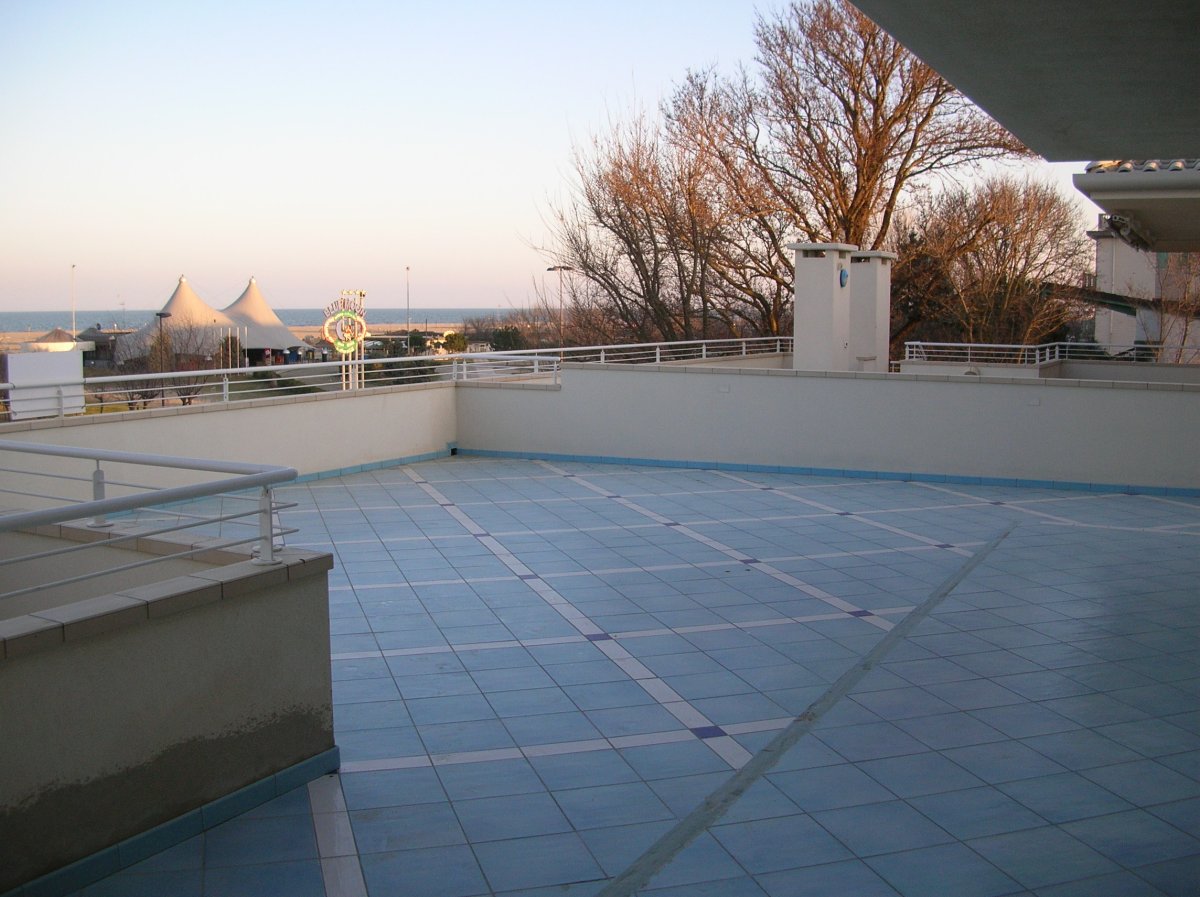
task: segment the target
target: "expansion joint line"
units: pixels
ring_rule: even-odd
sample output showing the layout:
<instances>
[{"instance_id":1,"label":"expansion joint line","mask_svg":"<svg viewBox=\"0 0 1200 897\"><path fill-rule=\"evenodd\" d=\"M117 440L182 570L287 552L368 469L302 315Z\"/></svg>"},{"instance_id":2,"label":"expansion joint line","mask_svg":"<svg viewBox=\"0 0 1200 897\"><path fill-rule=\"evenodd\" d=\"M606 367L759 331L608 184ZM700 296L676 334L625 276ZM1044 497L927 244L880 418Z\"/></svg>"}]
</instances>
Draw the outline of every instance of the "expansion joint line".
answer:
<instances>
[{"instance_id":1,"label":"expansion joint line","mask_svg":"<svg viewBox=\"0 0 1200 897\"><path fill-rule=\"evenodd\" d=\"M672 528L676 532L794 589L823 602L841 612L860 619L884 631L890 630L893 625L889 620L808 583L758 558L754 558L739 550L701 533L684 524L666 517L631 500L591 483L584 478L572 474L545 461L536 461L539 465L567 477L581 486L606 497L623 506L661 525Z\"/></svg>"},{"instance_id":2,"label":"expansion joint line","mask_svg":"<svg viewBox=\"0 0 1200 897\"><path fill-rule=\"evenodd\" d=\"M718 471L717 475L742 483L798 503L832 514L851 517L857 522L898 535L929 546L946 550L964 557L970 557L972 553L961 547L942 543L937 540L893 526L866 516L840 510L835 507L801 496L795 495L774 487L764 485L723 471Z\"/></svg>"},{"instance_id":3,"label":"expansion joint line","mask_svg":"<svg viewBox=\"0 0 1200 897\"><path fill-rule=\"evenodd\" d=\"M964 563L921 604L886 634L860 662L845 673L820 697L726 781L628 867L609 882L595 897L630 897L643 887L697 837L717 822L748 789L774 768L790 748L813 729L816 724L878 664L966 578L1011 532L1016 524L1012 524Z\"/></svg>"},{"instance_id":4,"label":"expansion joint line","mask_svg":"<svg viewBox=\"0 0 1200 897\"><path fill-rule=\"evenodd\" d=\"M458 522L544 601L617 666L662 707L733 768L738 768L750 758L750 753L720 727L713 724L705 714L685 699L568 600L541 576L529 568L459 507L411 468L404 468L407 475L444 510Z\"/></svg>"},{"instance_id":5,"label":"expansion joint line","mask_svg":"<svg viewBox=\"0 0 1200 897\"><path fill-rule=\"evenodd\" d=\"M998 506L1036 518L1047 525L1051 525L1084 529L1095 529L1113 532L1158 533L1200 536L1200 532L1190 530L1198 526L1197 522L1151 527L1125 526L1109 524L1085 522L1037 510L1027 506L1028 502L998 501L984 499L966 492L926 483L916 483L919 487L960 497L973 499L979 503ZM1112 492L1102 492L1092 495L1064 498L1060 501L1086 501L1106 498L1124 493ZM1156 496L1144 496L1150 499L1169 501ZM1195 507L1181 502L1170 502L1185 507Z\"/></svg>"}]
</instances>

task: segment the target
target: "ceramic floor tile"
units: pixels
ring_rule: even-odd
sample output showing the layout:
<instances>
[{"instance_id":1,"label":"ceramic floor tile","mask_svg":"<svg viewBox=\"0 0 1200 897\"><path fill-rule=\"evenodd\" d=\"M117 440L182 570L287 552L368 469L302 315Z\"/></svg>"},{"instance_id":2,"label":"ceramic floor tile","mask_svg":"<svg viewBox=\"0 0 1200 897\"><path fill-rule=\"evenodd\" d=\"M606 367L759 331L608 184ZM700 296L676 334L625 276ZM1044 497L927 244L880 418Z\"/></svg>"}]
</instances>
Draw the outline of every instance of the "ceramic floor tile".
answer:
<instances>
[{"instance_id":1,"label":"ceramic floor tile","mask_svg":"<svg viewBox=\"0 0 1200 897\"><path fill-rule=\"evenodd\" d=\"M408 850L371 854L362 856L362 872L370 895L402 894L406 897L476 897L489 894L489 887L470 848L464 845Z\"/></svg>"},{"instance_id":2,"label":"ceramic floor tile","mask_svg":"<svg viewBox=\"0 0 1200 897\"><path fill-rule=\"evenodd\" d=\"M571 825L548 793L529 793L455 801L454 810L470 843L559 833L571 830Z\"/></svg>"},{"instance_id":3,"label":"ceramic floor tile","mask_svg":"<svg viewBox=\"0 0 1200 897\"><path fill-rule=\"evenodd\" d=\"M1099 853L1060 829L1045 827L971 840L967 844L995 866L1025 887L1035 889L1083 878L1088 878L1119 871L1119 866Z\"/></svg>"},{"instance_id":4,"label":"ceramic floor tile","mask_svg":"<svg viewBox=\"0 0 1200 897\"><path fill-rule=\"evenodd\" d=\"M1017 883L975 852L961 844L947 844L869 858L866 863L904 897L935 897L952 894L956 897L998 897L1012 894L1020 889Z\"/></svg>"},{"instance_id":5,"label":"ceramic floor tile","mask_svg":"<svg viewBox=\"0 0 1200 897\"><path fill-rule=\"evenodd\" d=\"M822 864L849 859L853 854L810 816L798 814L785 817L716 826L712 831L713 835L743 867L755 875L775 871Z\"/></svg>"},{"instance_id":6,"label":"ceramic floor tile","mask_svg":"<svg viewBox=\"0 0 1200 897\"><path fill-rule=\"evenodd\" d=\"M1200 851L1200 841L1159 818L1139 809L1106 816L1102 816L1065 824L1063 830L1119 864L1132 868L1197 855Z\"/></svg>"},{"instance_id":7,"label":"ceramic floor tile","mask_svg":"<svg viewBox=\"0 0 1200 897\"><path fill-rule=\"evenodd\" d=\"M945 831L902 801L891 801L813 813L813 818L836 837L860 858L947 843L953 840Z\"/></svg>"},{"instance_id":8,"label":"ceramic floor tile","mask_svg":"<svg viewBox=\"0 0 1200 897\"><path fill-rule=\"evenodd\" d=\"M578 836L574 834L557 834L509 841L491 842L475 845L473 849L490 886L496 891L507 891L602 879L604 874Z\"/></svg>"},{"instance_id":9,"label":"ceramic floor tile","mask_svg":"<svg viewBox=\"0 0 1200 897\"><path fill-rule=\"evenodd\" d=\"M1016 522L1001 545L784 753L699 838L655 874L645 892L678 897L800 897L810 894L996 895L1190 894L1200 873L1194 839L1200 826L1200 618L1193 601L1199 562L1186 527L1200 528L1200 501L981 485L917 483L576 462L461 457L293 485L303 544L335 551L330 611L337 741L345 764L419 764L340 776L370 895L590 897L736 772L671 712L729 727L728 745L757 754L886 636L868 621L837 612L796 585L797 580L875 610L919 604L960 568L966 556L928 543L979 547ZM176 893L319 893L321 866L310 850L313 823L306 800L287 796L87 890L94 896L159 886ZM592 633L637 628L614 640L590 641L570 620ZM523 560L542 574L526 581L505 564ZM727 551L739 551L782 570L735 562ZM1085 526L1048 524L1030 511L1050 513ZM286 818L307 823L309 834L293 838ZM464 519L492 535L470 536Z\"/></svg>"}]
</instances>

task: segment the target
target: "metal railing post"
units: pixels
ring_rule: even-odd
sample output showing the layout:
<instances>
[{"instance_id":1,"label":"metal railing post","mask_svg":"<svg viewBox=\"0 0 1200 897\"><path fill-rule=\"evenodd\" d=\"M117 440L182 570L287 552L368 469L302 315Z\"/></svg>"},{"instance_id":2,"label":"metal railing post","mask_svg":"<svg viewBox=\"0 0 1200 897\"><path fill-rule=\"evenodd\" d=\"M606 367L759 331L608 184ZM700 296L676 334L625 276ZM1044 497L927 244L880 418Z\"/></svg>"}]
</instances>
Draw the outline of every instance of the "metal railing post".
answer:
<instances>
[{"instance_id":1,"label":"metal railing post","mask_svg":"<svg viewBox=\"0 0 1200 897\"><path fill-rule=\"evenodd\" d=\"M259 540L257 548L257 556L253 563L260 565L272 565L278 563L274 555L273 505L271 491L268 486L263 486L260 494L258 515L259 529Z\"/></svg>"},{"instance_id":2,"label":"metal railing post","mask_svg":"<svg viewBox=\"0 0 1200 897\"><path fill-rule=\"evenodd\" d=\"M92 474L93 500L100 501L106 498L106 492L105 475L99 460L97 460L95 469ZM104 528L112 525L107 521L105 514L101 513L93 517L88 526L92 528Z\"/></svg>"},{"instance_id":3,"label":"metal railing post","mask_svg":"<svg viewBox=\"0 0 1200 897\"><path fill-rule=\"evenodd\" d=\"M655 345L655 364L661 363L661 345Z\"/></svg>"},{"instance_id":4,"label":"metal railing post","mask_svg":"<svg viewBox=\"0 0 1200 897\"><path fill-rule=\"evenodd\" d=\"M229 403L229 379L228 375L224 375L222 379L222 403Z\"/></svg>"},{"instance_id":5,"label":"metal railing post","mask_svg":"<svg viewBox=\"0 0 1200 897\"><path fill-rule=\"evenodd\" d=\"M65 405L64 392L62 386L56 386L55 391L56 395L57 413L57 417L65 417Z\"/></svg>"},{"instance_id":6,"label":"metal railing post","mask_svg":"<svg viewBox=\"0 0 1200 897\"><path fill-rule=\"evenodd\" d=\"M707 359L707 343L702 341L701 346L701 359Z\"/></svg>"}]
</instances>

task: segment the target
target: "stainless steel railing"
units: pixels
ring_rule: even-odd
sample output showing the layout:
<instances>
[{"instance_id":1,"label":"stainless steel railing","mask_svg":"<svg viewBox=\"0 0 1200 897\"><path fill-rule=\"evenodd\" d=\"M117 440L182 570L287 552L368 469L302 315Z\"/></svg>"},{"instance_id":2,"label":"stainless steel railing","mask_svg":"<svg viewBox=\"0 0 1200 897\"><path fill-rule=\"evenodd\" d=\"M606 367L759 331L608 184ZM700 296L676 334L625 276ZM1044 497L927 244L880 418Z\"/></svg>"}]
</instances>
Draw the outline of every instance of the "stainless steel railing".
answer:
<instances>
[{"instance_id":1,"label":"stainless steel railing","mask_svg":"<svg viewBox=\"0 0 1200 897\"><path fill-rule=\"evenodd\" d=\"M0 383L0 400L4 405L0 419L21 420L94 413L131 412L202 405L243 403L308 394L336 394L384 387L475 380L546 379L557 384L564 362L627 364L701 362L791 351L791 337L754 338L608 345L515 351L366 359L239 368L204 369L84 378L71 382Z\"/></svg>"},{"instance_id":2,"label":"stainless steel railing","mask_svg":"<svg viewBox=\"0 0 1200 897\"><path fill-rule=\"evenodd\" d=\"M1059 361L1096 361L1111 360L1153 362L1184 362L1200 356L1200 347L1150 344L1116 345L1073 342L1058 342L1035 345L948 343L915 341L905 343L905 361L919 361L982 364L1010 364L1034 366Z\"/></svg>"},{"instance_id":3,"label":"stainless steel railing","mask_svg":"<svg viewBox=\"0 0 1200 897\"><path fill-rule=\"evenodd\" d=\"M0 493L5 504L0 510L0 533L37 532L40 527L75 523L95 531L94 541L69 541L48 550L0 557L0 600L78 582L97 576L140 568L170 558L189 558L210 551L250 545L257 564L277 564L275 554L290 531L279 525L278 510L291 506L274 500L271 487L296 479L297 470L284 467L0 440ZM56 558L104 548L133 548L139 539L170 537L175 542L170 552L63 578L49 579L14 589L5 587L5 570L34 561L53 563ZM109 478L110 470L135 471L141 468L167 468L199 475L221 475L182 485L156 486L143 481ZM171 534L189 533L182 542ZM119 526L110 518L122 514Z\"/></svg>"}]
</instances>

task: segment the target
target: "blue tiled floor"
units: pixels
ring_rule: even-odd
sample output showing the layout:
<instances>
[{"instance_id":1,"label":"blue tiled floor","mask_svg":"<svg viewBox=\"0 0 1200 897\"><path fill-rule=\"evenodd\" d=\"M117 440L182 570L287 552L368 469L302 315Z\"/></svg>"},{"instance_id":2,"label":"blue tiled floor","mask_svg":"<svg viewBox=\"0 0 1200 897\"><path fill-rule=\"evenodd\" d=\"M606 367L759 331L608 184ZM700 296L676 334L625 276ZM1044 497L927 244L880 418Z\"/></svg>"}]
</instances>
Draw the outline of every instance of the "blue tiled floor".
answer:
<instances>
[{"instance_id":1,"label":"blue tiled floor","mask_svg":"<svg viewBox=\"0 0 1200 897\"><path fill-rule=\"evenodd\" d=\"M80 894L287 895L444 897L594 895L623 873L623 894L801 897L805 895L956 895L1195 894L1200 865L1200 500L608 465L458 458L299 484L283 490L292 544L333 552L330 599L336 728L343 770L91 886ZM831 688L829 704L783 752L760 753ZM1009 526L1008 535L952 590L938 588ZM887 635L929 598L928 617ZM705 801L730 783L741 783L723 803ZM846 678L875 649L870 669Z\"/></svg>"}]
</instances>

